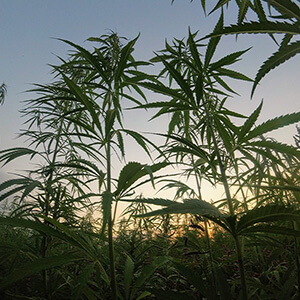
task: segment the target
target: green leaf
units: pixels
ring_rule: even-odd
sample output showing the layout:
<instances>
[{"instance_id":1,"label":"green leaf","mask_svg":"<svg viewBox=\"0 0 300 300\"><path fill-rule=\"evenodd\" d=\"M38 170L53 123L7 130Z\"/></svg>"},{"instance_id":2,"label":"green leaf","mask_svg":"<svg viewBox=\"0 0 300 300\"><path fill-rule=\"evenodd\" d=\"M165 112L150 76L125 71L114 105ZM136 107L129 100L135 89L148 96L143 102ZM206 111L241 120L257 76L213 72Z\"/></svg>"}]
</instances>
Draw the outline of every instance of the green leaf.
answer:
<instances>
[{"instance_id":1,"label":"green leaf","mask_svg":"<svg viewBox=\"0 0 300 300\"><path fill-rule=\"evenodd\" d=\"M232 151L232 140L231 136L228 131L228 128L221 123L218 119L215 119L214 122L216 126L217 132L222 140L227 151L230 152Z\"/></svg>"},{"instance_id":2,"label":"green leaf","mask_svg":"<svg viewBox=\"0 0 300 300\"><path fill-rule=\"evenodd\" d=\"M0 225L9 225L15 227L29 228L35 230L39 231L44 233L58 238L64 240L68 242L70 242L70 238L64 234L53 228L38 221L34 221L25 219L8 217L0 217ZM76 246L78 247L78 245L76 242Z\"/></svg>"},{"instance_id":3,"label":"green leaf","mask_svg":"<svg viewBox=\"0 0 300 300\"><path fill-rule=\"evenodd\" d=\"M124 70L128 63L129 59L130 56L133 49L134 44L135 44L139 36L139 34L136 38L129 42L126 46L122 48L120 57L117 68L115 76L115 80L118 82Z\"/></svg>"},{"instance_id":4,"label":"green leaf","mask_svg":"<svg viewBox=\"0 0 300 300\"><path fill-rule=\"evenodd\" d=\"M144 136L134 131L125 129L119 130L123 132L124 132L134 139L144 150L148 155L150 157L151 157L151 153L150 153L148 144L152 146L155 149L161 154L163 155L163 154L159 147L152 142Z\"/></svg>"},{"instance_id":5,"label":"green leaf","mask_svg":"<svg viewBox=\"0 0 300 300\"><path fill-rule=\"evenodd\" d=\"M278 117L267 121L258 126L251 131L244 137L244 141L252 139L272 131L285 126L295 123L299 122L300 118L300 112L296 112L296 113L289 114Z\"/></svg>"},{"instance_id":6,"label":"green leaf","mask_svg":"<svg viewBox=\"0 0 300 300\"><path fill-rule=\"evenodd\" d=\"M299 186L287 185L282 186L278 186L266 185L268 186L260 185L249 185L249 187L251 187L263 189L280 190L287 191L300 192L300 188Z\"/></svg>"},{"instance_id":7,"label":"green leaf","mask_svg":"<svg viewBox=\"0 0 300 300\"><path fill-rule=\"evenodd\" d=\"M293 35L287 34L285 34L285 35L280 44L280 45L279 49L288 45L292 39L293 37Z\"/></svg>"},{"instance_id":8,"label":"green leaf","mask_svg":"<svg viewBox=\"0 0 300 300\"><path fill-rule=\"evenodd\" d=\"M69 264L73 262L81 260L82 258L74 255L70 253L61 255L49 257L38 259L20 268L15 270L10 274L6 276L4 280L0 284L0 290L1 290L24 278L41 271L44 270L60 266Z\"/></svg>"},{"instance_id":9,"label":"green leaf","mask_svg":"<svg viewBox=\"0 0 300 300\"><path fill-rule=\"evenodd\" d=\"M152 181L153 181L153 173L167 166L167 163L164 162L151 165L141 165L140 163L136 162L130 162L124 166L119 175L117 188L115 192L115 195L121 195L127 190L135 183L144 176L149 175Z\"/></svg>"},{"instance_id":10,"label":"green leaf","mask_svg":"<svg viewBox=\"0 0 300 300\"><path fill-rule=\"evenodd\" d=\"M213 12L222 7L226 5L225 4L229 3L230 0L219 0L217 4L216 5L209 14L209 15L213 13Z\"/></svg>"},{"instance_id":11,"label":"green leaf","mask_svg":"<svg viewBox=\"0 0 300 300\"><path fill-rule=\"evenodd\" d=\"M261 23L266 22L267 22L267 18L262 4L261 0L254 0L254 9L257 15L259 20Z\"/></svg>"},{"instance_id":12,"label":"green leaf","mask_svg":"<svg viewBox=\"0 0 300 300\"><path fill-rule=\"evenodd\" d=\"M79 170L85 171L89 174L91 174L95 176L96 177L104 178L104 174L103 171L100 170L96 164L91 161L85 159L77 158L74 160L69 160L68 162L64 163L57 163L53 166L61 167L78 169Z\"/></svg>"},{"instance_id":13,"label":"green leaf","mask_svg":"<svg viewBox=\"0 0 300 300\"><path fill-rule=\"evenodd\" d=\"M186 265L174 261L173 263L175 267L178 271L181 274L198 290L202 297L207 297L208 293L206 286L205 288L204 280L199 271L198 269L197 272L194 268L188 267Z\"/></svg>"},{"instance_id":14,"label":"green leaf","mask_svg":"<svg viewBox=\"0 0 300 300\"><path fill-rule=\"evenodd\" d=\"M262 108L263 102L261 102L261 103L255 111L249 116L245 122L241 127L238 134L238 141L242 141L246 134L248 134L251 128L252 128L256 121L260 113Z\"/></svg>"},{"instance_id":15,"label":"green leaf","mask_svg":"<svg viewBox=\"0 0 300 300\"><path fill-rule=\"evenodd\" d=\"M170 204L165 208L147 213L147 214L140 215L137 217L147 217L159 215L172 214L185 214L187 213L192 214L196 214L202 216L213 216L218 217L222 216L222 213L215 207L213 205L201 200L195 199L188 199L190 200L186 200L182 203L176 202L172 202L174 203ZM151 204L153 203L145 202L143 203L147 203Z\"/></svg>"},{"instance_id":16,"label":"green leaf","mask_svg":"<svg viewBox=\"0 0 300 300\"><path fill-rule=\"evenodd\" d=\"M168 125L168 134L170 135L174 133L176 126L179 127L180 125L180 115L181 115L180 111L175 111L177 112L174 112Z\"/></svg>"},{"instance_id":17,"label":"green leaf","mask_svg":"<svg viewBox=\"0 0 300 300\"><path fill-rule=\"evenodd\" d=\"M217 71L217 75L220 76L227 76L227 77L236 79L246 81L250 81L252 82L253 80L245 75L236 71L224 68L219 68L219 69L215 71Z\"/></svg>"},{"instance_id":18,"label":"green leaf","mask_svg":"<svg viewBox=\"0 0 300 300\"><path fill-rule=\"evenodd\" d=\"M136 162L130 162L124 166L121 171L118 180L118 184L117 188L115 192L116 195L120 194L121 192L125 190L133 184L136 180L145 175L145 173L142 173L143 167L140 163Z\"/></svg>"},{"instance_id":19,"label":"green leaf","mask_svg":"<svg viewBox=\"0 0 300 300\"><path fill-rule=\"evenodd\" d=\"M291 228L281 226L277 226L272 224L257 224L259 225L254 225L250 227L243 229L241 235L252 235L253 233L257 234L262 233L267 234L265 233L279 234L287 236L300 237L300 232L299 230L295 230Z\"/></svg>"},{"instance_id":20,"label":"green leaf","mask_svg":"<svg viewBox=\"0 0 300 300\"><path fill-rule=\"evenodd\" d=\"M176 100L170 100L172 101L164 102L153 102L134 107L129 109L150 108L174 108L178 110L178 111L189 110L193 109L193 107L184 104L179 102L176 102ZM170 110L166 110L166 112L170 112ZM150 119L154 119L153 117Z\"/></svg>"},{"instance_id":21,"label":"green leaf","mask_svg":"<svg viewBox=\"0 0 300 300\"><path fill-rule=\"evenodd\" d=\"M238 58L251 49L251 47L245 50L232 53L222 58L216 62L210 64L209 66L209 70L212 71L217 70L218 68L233 64L234 63L238 60Z\"/></svg>"},{"instance_id":22,"label":"green leaf","mask_svg":"<svg viewBox=\"0 0 300 300\"><path fill-rule=\"evenodd\" d=\"M39 153L37 151L26 148L19 147L17 148L13 148L2 150L0 152L0 162L4 162L3 165L3 166L15 159L21 157L25 155L30 155L30 159L31 159L36 155Z\"/></svg>"},{"instance_id":23,"label":"green leaf","mask_svg":"<svg viewBox=\"0 0 300 300\"><path fill-rule=\"evenodd\" d=\"M256 165L257 165L257 162L255 158L253 158L253 152L257 154L261 155L261 157L267 158L271 160L273 164L274 163L275 163L283 167L285 166L284 162L272 153L269 149L258 147L251 147L251 143L249 147L245 146L242 147L244 148L240 148L239 151L245 155L245 157L251 161ZM247 150L249 151L247 154Z\"/></svg>"},{"instance_id":24,"label":"green leaf","mask_svg":"<svg viewBox=\"0 0 300 300\"><path fill-rule=\"evenodd\" d=\"M74 292L75 298L76 300L78 299L82 299L82 295L86 293L85 292L88 288L89 290L88 284L89 280L92 275L94 271L95 267L94 263L92 264L88 264L85 266L83 268L78 277L78 285L75 290ZM90 298L93 299L93 298L94 297Z\"/></svg>"},{"instance_id":25,"label":"green leaf","mask_svg":"<svg viewBox=\"0 0 300 300\"><path fill-rule=\"evenodd\" d=\"M169 88L162 84L153 83L149 82L139 82L138 85L148 89L155 92L172 97L176 98L174 99L178 99L182 100L187 103L189 102L185 95L174 89ZM144 105L140 107L146 107Z\"/></svg>"},{"instance_id":26,"label":"green leaf","mask_svg":"<svg viewBox=\"0 0 300 300\"><path fill-rule=\"evenodd\" d=\"M241 24L244 20L246 15L249 8L250 1L248 0L242 0L239 5L238 19L238 23Z\"/></svg>"},{"instance_id":27,"label":"green leaf","mask_svg":"<svg viewBox=\"0 0 300 300\"><path fill-rule=\"evenodd\" d=\"M204 76L203 72L201 72L198 74L198 78L196 79L194 93L195 91L197 103L196 103L198 110L201 106L201 100L203 99L205 91L204 90Z\"/></svg>"},{"instance_id":28,"label":"green leaf","mask_svg":"<svg viewBox=\"0 0 300 300\"><path fill-rule=\"evenodd\" d=\"M223 268L214 266L214 272L216 280L216 284L220 294L220 299L223 300L227 300L232 299L232 295L230 289L230 287L227 280L225 270L224 272Z\"/></svg>"},{"instance_id":29,"label":"green leaf","mask_svg":"<svg viewBox=\"0 0 300 300\"><path fill-rule=\"evenodd\" d=\"M120 131L116 130L118 131L115 131L116 136L117 138L118 144L118 148L120 149L122 157L125 157L125 150L123 137Z\"/></svg>"},{"instance_id":30,"label":"green leaf","mask_svg":"<svg viewBox=\"0 0 300 300\"><path fill-rule=\"evenodd\" d=\"M92 289L89 287L87 285L83 291L83 293L87 299L88 300L98 300L98 296L96 292Z\"/></svg>"},{"instance_id":31,"label":"green leaf","mask_svg":"<svg viewBox=\"0 0 300 300\"><path fill-rule=\"evenodd\" d=\"M43 189L43 185L38 181L33 181L27 185L24 190L21 197L22 200L30 194L35 188L40 187L42 189Z\"/></svg>"},{"instance_id":32,"label":"green leaf","mask_svg":"<svg viewBox=\"0 0 300 300\"><path fill-rule=\"evenodd\" d=\"M206 152L199 148L197 149L189 148L182 146L171 146L165 151L169 153L174 153L181 156L185 154L192 154L192 155L202 159L205 161L207 161L209 160L206 154Z\"/></svg>"},{"instance_id":33,"label":"green leaf","mask_svg":"<svg viewBox=\"0 0 300 300\"><path fill-rule=\"evenodd\" d=\"M296 157L300 157L300 149L299 151L296 147L278 142L274 141L264 140L260 140L262 141L254 141L247 144L252 146L265 148L271 150L282 153L287 154L295 155Z\"/></svg>"},{"instance_id":34,"label":"green leaf","mask_svg":"<svg viewBox=\"0 0 300 300\"><path fill-rule=\"evenodd\" d=\"M5 97L7 93L7 88L5 83L2 83L0 86L0 105L2 105L4 103Z\"/></svg>"},{"instance_id":35,"label":"green leaf","mask_svg":"<svg viewBox=\"0 0 300 300\"><path fill-rule=\"evenodd\" d=\"M96 261L99 268L101 269L103 278L106 282L109 282L108 276L105 271L99 260L97 253L95 253L95 247L91 247L86 235L85 239L83 235L81 236L70 229L64 225L55 220L45 216L40 215L39 217L43 218L49 223L55 226L55 228L44 223L42 223L37 220L34 221L25 219L18 218L4 217L0 217L0 225L10 225L15 227L30 228L54 237L56 237L74 246L79 249L83 250L83 252L89 256L92 260ZM58 228L59 230L55 229Z\"/></svg>"},{"instance_id":36,"label":"green leaf","mask_svg":"<svg viewBox=\"0 0 300 300\"><path fill-rule=\"evenodd\" d=\"M151 293L147 291L145 291L141 293L136 299L137 300L144 299L146 297L151 295Z\"/></svg>"},{"instance_id":37,"label":"green leaf","mask_svg":"<svg viewBox=\"0 0 300 300\"><path fill-rule=\"evenodd\" d=\"M245 23L237 25L233 25L226 27L225 27L221 30L217 32L214 32L208 35L201 39L201 40L209 38L216 37L223 35L234 34L250 34L267 33L271 34L273 33L296 34L296 35L300 33L300 31L299 26L295 24L291 24L283 22L263 22L265 23L257 22L251 22L249 23Z\"/></svg>"},{"instance_id":38,"label":"green leaf","mask_svg":"<svg viewBox=\"0 0 300 300\"><path fill-rule=\"evenodd\" d=\"M132 295L135 295L139 288L143 286L143 284L147 281L149 277L153 275L153 274L156 270L158 268L165 264L169 261L169 258L168 257L160 256L159 257L155 257L152 262L144 267L142 272L135 282L132 291Z\"/></svg>"},{"instance_id":39,"label":"green leaf","mask_svg":"<svg viewBox=\"0 0 300 300\"><path fill-rule=\"evenodd\" d=\"M191 54L195 62L195 64L197 68L199 71L200 73L202 70L202 64L198 50L194 40L193 35L189 28L189 35L188 42L187 40L191 53Z\"/></svg>"},{"instance_id":40,"label":"green leaf","mask_svg":"<svg viewBox=\"0 0 300 300\"><path fill-rule=\"evenodd\" d=\"M15 179L12 179L5 181L4 182L0 184L0 192L15 185L21 186L23 187L27 186L28 183L32 182L32 180L28 178L19 178Z\"/></svg>"},{"instance_id":41,"label":"green leaf","mask_svg":"<svg viewBox=\"0 0 300 300\"><path fill-rule=\"evenodd\" d=\"M201 4L205 15L206 17L206 0L201 0Z\"/></svg>"},{"instance_id":42,"label":"green leaf","mask_svg":"<svg viewBox=\"0 0 300 300\"><path fill-rule=\"evenodd\" d=\"M294 208L286 207L279 205L275 204L271 204L261 207L252 209L248 211L238 220L237 225L237 234L243 234L244 230L245 232L251 227L258 223L265 222L288 221L295 221L300 220L300 212L295 210Z\"/></svg>"},{"instance_id":43,"label":"green leaf","mask_svg":"<svg viewBox=\"0 0 300 300\"><path fill-rule=\"evenodd\" d=\"M101 275L103 279L106 283L109 283L109 278L99 259L99 255L97 251L97 247L93 244L87 235L74 232L74 230L70 229L66 226L58 222L58 221L45 216L39 216L41 217L47 221L61 230L60 234L63 234L63 239L65 239L70 243L74 245L78 248L82 250L86 254L94 261L100 270L101 271ZM99 237L96 233L94 236Z\"/></svg>"},{"instance_id":44,"label":"green leaf","mask_svg":"<svg viewBox=\"0 0 300 300\"><path fill-rule=\"evenodd\" d=\"M193 104L195 102L194 97L189 85L184 78L172 65L165 60L163 58L162 61L168 71L172 77L173 78L175 79L176 83L180 86L182 90L190 101L192 101Z\"/></svg>"},{"instance_id":45,"label":"green leaf","mask_svg":"<svg viewBox=\"0 0 300 300\"><path fill-rule=\"evenodd\" d=\"M226 108L222 108L221 110L220 108L220 114L223 114L228 116L232 116L238 118L247 118L246 116L236 112L230 110ZM218 117L221 118L221 116ZM237 128L237 126L234 127Z\"/></svg>"},{"instance_id":46,"label":"green leaf","mask_svg":"<svg viewBox=\"0 0 300 300\"><path fill-rule=\"evenodd\" d=\"M220 40L220 36L216 37L213 37L210 39L206 50L204 64L206 69L207 67L208 69L211 60L215 52L217 46ZM224 17L223 10L218 21L214 29L213 33L218 32L222 30L224 25Z\"/></svg>"},{"instance_id":47,"label":"green leaf","mask_svg":"<svg viewBox=\"0 0 300 300\"><path fill-rule=\"evenodd\" d=\"M251 97L252 97L256 88L258 84L265 75L278 66L294 56L299 53L300 53L300 41L297 41L282 47L277 50L279 51L276 52L266 60L260 68L256 75L251 93Z\"/></svg>"},{"instance_id":48,"label":"green leaf","mask_svg":"<svg viewBox=\"0 0 300 300\"><path fill-rule=\"evenodd\" d=\"M70 89L71 93L72 93L76 96L77 100L81 100L79 101L83 104L90 114L93 120L93 121L99 130L100 131L102 130L101 127L98 116L95 110L94 105L90 99L85 95L83 90L74 82L62 73L61 74L62 76L67 85Z\"/></svg>"},{"instance_id":49,"label":"green leaf","mask_svg":"<svg viewBox=\"0 0 300 300\"><path fill-rule=\"evenodd\" d=\"M298 5L292 1L288 0L265 0L274 7L283 17L291 19L296 18L299 22L300 20L300 9Z\"/></svg>"},{"instance_id":50,"label":"green leaf","mask_svg":"<svg viewBox=\"0 0 300 300\"><path fill-rule=\"evenodd\" d=\"M80 130L84 129L86 132L90 133L90 137L93 138L99 139L99 137L97 133L93 127L84 120L79 120L77 116L74 117L66 116L65 115L64 119L70 121L70 123L73 123L75 127L82 129ZM102 129L100 128L98 128L101 133L102 131ZM51 113L54 115L55 115L55 113ZM58 114L57 116L59 116Z\"/></svg>"},{"instance_id":51,"label":"green leaf","mask_svg":"<svg viewBox=\"0 0 300 300\"><path fill-rule=\"evenodd\" d=\"M195 144L190 140L186 138L184 138L178 135L171 135L159 134L159 135L167 137L169 139L175 140L175 141L179 142L179 145L182 144L183 144L183 148L182 146L175 146L179 149L184 153L191 153L206 160L208 160L208 157L206 151L200 148L201 147ZM175 147L170 148L172 149L172 148L176 149Z\"/></svg>"},{"instance_id":52,"label":"green leaf","mask_svg":"<svg viewBox=\"0 0 300 300\"><path fill-rule=\"evenodd\" d=\"M0 197L0 201L4 200L13 195L26 188L26 186L24 185L20 186L18 186L6 192L1 194ZM5 181L4 183L6 183ZM0 190L1 192L1 188Z\"/></svg>"},{"instance_id":53,"label":"green leaf","mask_svg":"<svg viewBox=\"0 0 300 300\"><path fill-rule=\"evenodd\" d=\"M130 299L129 294L130 296L130 290L133 279L134 267L134 263L132 259L127 255L126 254L126 259L124 269L124 282L125 296L125 300Z\"/></svg>"},{"instance_id":54,"label":"green leaf","mask_svg":"<svg viewBox=\"0 0 300 300\"><path fill-rule=\"evenodd\" d=\"M279 294L277 292L278 298L278 300L285 300L292 297L293 290L296 283L296 276L292 276L292 275L294 272L295 267L293 265L288 268L287 269L281 278L283 279L280 282L282 286L280 291Z\"/></svg>"},{"instance_id":55,"label":"green leaf","mask_svg":"<svg viewBox=\"0 0 300 300\"><path fill-rule=\"evenodd\" d=\"M99 63L99 62L95 56L85 49L84 48L69 41L68 40L58 39L70 45L78 50L83 56L98 72L108 85L111 82L109 81L105 72ZM88 39L91 40L93 39Z\"/></svg>"}]
</instances>

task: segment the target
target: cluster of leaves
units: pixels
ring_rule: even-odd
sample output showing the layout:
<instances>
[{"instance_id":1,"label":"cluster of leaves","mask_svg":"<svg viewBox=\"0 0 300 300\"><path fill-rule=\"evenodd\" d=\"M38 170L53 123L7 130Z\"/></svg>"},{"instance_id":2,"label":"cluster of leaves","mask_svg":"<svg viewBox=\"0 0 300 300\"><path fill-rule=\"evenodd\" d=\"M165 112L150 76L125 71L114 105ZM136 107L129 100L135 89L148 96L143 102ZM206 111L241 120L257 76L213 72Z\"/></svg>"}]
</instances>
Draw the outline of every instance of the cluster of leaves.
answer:
<instances>
[{"instance_id":1,"label":"cluster of leaves","mask_svg":"<svg viewBox=\"0 0 300 300\"><path fill-rule=\"evenodd\" d=\"M131 228L121 225L115 239L118 293L118 299L233 299L238 298L239 288L239 273L234 244L232 238L218 227L210 225L210 231L214 232L211 244L213 251L213 265L209 265L209 250L203 227L203 221L189 214L184 226L172 218L173 229L170 235L149 228L136 226ZM53 227L51 245L47 258L40 258L39 247L42 240L41 236L36 230L49 234L49 227L41 223L38 229L36 222L21 223L20 219L11 220L14 229L1 219L1 223L7 224L1 227L1 275L1 296L5 299L12 299L17 297L44 298L42 270L48 268L48 299L112 299L108 279L105 275L109 272L108 247L107 239L100 239L100 233L79 229L70 231L66 226ZM294 261L294 240L288 237L276 237L268 234L254 237L248 236L245 240L245 252L244 257L249 285L249 296L255 299L293 299L296 295L296 267ZM162 228L162 219L156 221L157 228Z\"/></svg>"},{"instance_id":2,"label":"cluster of leaves","mask_svg":"<svg viewBox=\"0 0 300 300\"><path fill-rule=\"evenodd\" d=\"M296 2L289 0L234 0L219 0L209 14L211 14L221 9L223 11L224 6L228 8L231 2L235 2L238 8L237 24L230 24L232 25L220 29L204 38L226 35L253 34L268 34L278 46L278 50L269 57L262 65L256 75L253 86L252 92L252 96L257 86L264 76L277 67L300 52L300 41L293 38L296 37L300 34L300 29L299 25L300 19L300 8ZM273 34L284 34L284 36L279 44ZM207 4L211 4L205 0L201 0L202 7L205 13ZM255 18L251 17L254 13Z\"/></svg>"}]
</instances>

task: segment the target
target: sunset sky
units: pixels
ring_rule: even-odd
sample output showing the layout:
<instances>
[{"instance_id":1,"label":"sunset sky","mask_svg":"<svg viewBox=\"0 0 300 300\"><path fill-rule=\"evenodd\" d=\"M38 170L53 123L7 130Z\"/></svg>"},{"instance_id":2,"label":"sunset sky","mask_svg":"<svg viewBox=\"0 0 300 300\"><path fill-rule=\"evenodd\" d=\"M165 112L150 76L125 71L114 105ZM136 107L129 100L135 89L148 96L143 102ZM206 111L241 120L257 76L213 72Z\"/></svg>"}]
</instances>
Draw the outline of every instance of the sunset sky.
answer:
<instances>
[{"instance_id":1,"label":"sunset sky","mask_svg":"<svg viewBox=\"0 0 300 300\"><path fill-rule=\"evenodd\" d=\"M187 0L176 0L172 6L170 0L31 0L27 1L17 0L2 0L0 12L0 83L6 82L8 93L4 105L0 107L0 150L11 147L24 146L15 138L24 121L20 116L19 111L22 107L22 101L36 95L23 93L32 87L31 83L49 83L52 78L48 64L55 64L60 63L56 56L66 57L70 47L54 38L63 38L91 49L90 43L85 41L88 37L97 36L113 31L132 40L140 33L135 49L134 55L136 59L147 60L153 57L153 52L162 49L166 38L170 43L173 37L182 38L187 36L189 25L192 31L199 31L198 37L201 37L211 32L219 17L218 11L208 17L204 16L199 0L195 0L191 3ZM274 70L263 79L254 96L250 99L251 84L238 82L231 84L241 96L232 98L230 102L230 107L248 116L259 104L264 99L263 112L259 122L284 114L298 111L300 107L300 57L295 57L283 65ZM235 69L253 78L262 62L278 48L275 44L267 35L245 35L238 37L237 42L234 36L223 37L216 56L219 58L231 52L253 47L235 67ZM167 120L162 119L147 123L151 116L151 111L147 113L133 111L128 114L129 118L125 123L128 127L136 130L152 132L161 131L166 128ZM294 125L274 133L274 137L283 142L293 143L293 135L297 132ZM18 161L0 170L0 183L7 177L6 172L22 169L22 163ZM232 9L225 11L225 21L227 25L236 21L236 13L233 5ZM134 148L128 150L128 160L138 159L138 150ZM157 95L149 95L149 100L159 100Z\"/></svg>"}]
</instances>

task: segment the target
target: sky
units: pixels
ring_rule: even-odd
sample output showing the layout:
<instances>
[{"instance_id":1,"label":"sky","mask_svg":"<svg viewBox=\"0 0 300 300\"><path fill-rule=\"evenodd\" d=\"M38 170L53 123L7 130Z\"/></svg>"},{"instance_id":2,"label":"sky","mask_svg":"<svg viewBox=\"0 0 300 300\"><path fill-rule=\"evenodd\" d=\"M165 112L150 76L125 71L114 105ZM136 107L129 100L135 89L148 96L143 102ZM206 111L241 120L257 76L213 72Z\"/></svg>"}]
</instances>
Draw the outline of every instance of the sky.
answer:
<instances>
[{"instance_id":1,"label":"sky","mask_svg":"<svg viewBox=\"0 0 300 300\"><path fill-rule=\"evenodd\" d=\"M194 31L199 31L198 36L202 37L211 32L219 17L219 11L207 17L204 16L199 0L195 0L191 3L187 0L175 0L172 6L170 0L26 0L2 0L0 14L0 83L5 82L8 92L4 105L0 106L0 150L12 147L24 146L16 137L24 121L19 112L23 105L22 101L35 96L24 92L32 87L33 83L49 83L52 78L50 65L59 63L57 56L66 57L70 47L56 38L66 39L90 49L90 43L85 41L88 37L101 35L107 33L111 30L130 39L140 36L135 47L135 58L145 60L153 58L153 51L157 51L163 48L166 38L170 43L173 37L182 39L187 36L189 26ZM285 114L299 111L300 79L300 57L295 57L274 70L263 79L252 99L250 99L251 84L239 82L231 83L240 95L229 100L229 107L242 113L248 115L264 100L263 110L259 122ZM216 59L236 51L253 47L235 67L235 69L253 78L263 61L273 53L277 48L274 42L266 35L240 35L237 40L232 36L222 37L221 43L216 54ZM133 111L128 113L128 118L125 122L126 126L142 131L154 132L166 129L167 119L161 119L149 123L151 111L147 115ZM293 136L296 132L295 125L277 131L273 136L284 143L293 143ZM12 172L16 169L22 169L22 162L17 162L0 169L0 184L7 176L7 172ZM225 25L236 22L236 13L233 8L225 12ZM140 151L133 147L128 150L128 160L144 159L139 156ZM149 95L150 100L159 100L158 95ZM212 4L216 1L206 1Z\"/></svg>"}]
</instances>

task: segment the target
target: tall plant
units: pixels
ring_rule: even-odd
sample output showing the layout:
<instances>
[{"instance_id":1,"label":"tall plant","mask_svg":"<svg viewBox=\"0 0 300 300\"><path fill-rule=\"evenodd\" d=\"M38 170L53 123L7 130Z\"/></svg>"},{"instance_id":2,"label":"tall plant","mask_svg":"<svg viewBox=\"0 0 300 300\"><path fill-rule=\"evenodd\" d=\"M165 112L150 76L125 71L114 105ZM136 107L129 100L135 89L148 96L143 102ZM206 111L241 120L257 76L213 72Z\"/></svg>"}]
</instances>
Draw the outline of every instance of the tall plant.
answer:
<instances>
[{"instance_id":1,"label":"tall plant","mask_svg":"<svg viewBox=\"0 0 300 300\"><path fill-rule=\"evenodd\" d=\"M166 165L164 163L148 166L133 162L128 163L121 171L118 179L114 180L112 175L113 155L123 160L125 156L124 135L131 136L150 156L149 145L156 146L139 133L123 128L123 100L126 99L141 106L141 102L137 100L130 94L129 89L134 89L141 97L146 99L139 87L134 83L130 82L130 78L139 81L142 73L137 73L137 67L149 63L135 61L132 56L133 48L137 38L124 44L122 39L114 33L96 38L88 39L99 44L91 51L68 41L64 41L76 50L67 61L63 60L60 66L53 66L57 82L50 85L38 85L33 91L43 95L36 99L30 100L24 113L28 116L29 129L24 133L36 145L37 149L15 148L2 151L1 161L7 162L27 154L34 156L39 155L39 148L45 139L49 142L45 152L50 155L49 166L45 169L48 182L54 182L54 173L62 180L70 180L82 193L78 200L100 195L103 215L103 224L102 233L107 232L108 236L110 268L110 282L113 300L118 294L116 281L114 248L113 241L113 223L115 218L112 214L112 206L115 202L115 215L117 202L123 197L130 195L134 188L145 182L154 181L153 173ZM1 190L14 186L3 198L24 189L27 197L34 190L18 185L19 181L10 181L1 184ZM47 193L45 199L47 204L54 197L49 184L45 184ZM98 193L90 193L90 185L95 180L98 185ZM47 209L40 212L48 224L51 215ZM76 177L72 179L68 174L61 176L63 168L70 173L74 173ZM39 133L31 129L32 125L40 128ZM146 175L150 177L139 183L137 182ZM66 160L58 160L59 155L64 156ZM78 181L80 175L85 176L82 180ZM64 149L69 149L68 153L64 154ZM102 167L103 171L98 168L99 163ZM56 220L50 219L58 226ZM55 130L50 132L44 130ZM88 160L92 158L94 162Z\"/></svg>"},{"instance_id":2,"label":"tall plant","mask_svg":"<svg viewBox=\"0 0 300 300\"><path fill-rule=\"evenodd\" d=\"M122 106L121 99L126 98L132 102L140 104L140 102L136 100L125 91L128 86L127 82L127 78L136 71L137 66L146 64L147 63L133 61L132 53L136 38L125 45L122 44L122 40L114 33L110 35L103 36L99 38L91 38L88 40L100 43L100 47L96 48L93 53L91 53L79 46L67 41L66 42L78 50L78 53L83 61L80 61L80 68L89 68L89 76L85 81L84 86L80 87L69 78L62 71L61 74L69 90L81 104L83 109L88 112L91 122L89 128L84 128L91 139L98 145L99 149L96 150L94 143L92 151L103 151L102 157L104 158L103 163L105 170L105 189L102 195L102 204L104 221L104 225L108 225L108 234L110 267L112 298L117 299L117 289L115 269L115 258L113 242L113 227L112 206L113 200L115 200L112 188L112 155L113 151L118 151L123 158L125 153L122 134L127 134L131 136L148 152L148 148L143 137L137 133L123 128L122 119ZM140 95L144 97L140 90L135 85L131 85ZM76 124L77 120L71 119Z\"/></svg>"},{"instance_id":3,"label":"tall plant","mask_svg":"<svg viewBox=\"0 0 300 300\"><path fill-rule=\"evenodd\" d=\"M213 56L220 38L212 38L208 43L203 62L198 49L199 45L194 35L190 33L187 42L176 40L172 46L166 43L166 48L158 54L153 60L163 62L164 68L160 75L165 74L173 86L168 86L163 83L149 82L139 83L144 87L159 93L170 96L171 100L151 103L141 106L149 108L161 108L154 118L167 113L171 113L171 120L169 124L167 152L173 153L176 158L194 158L188 162L193 165L196 161L202 161L214 173L214 177L223 185L226 197L226 205L229 211L230 219L235 220L237 216L236 206L230 190L230 180L229 171L232 167L234 161L238 160L245 161L240 156L253 161L256 153L261 153L277 161L274 155L265 148L297 156L298 152L295 148L272 141L258 138L262 135L283 126L297 122L299 118L299 113L283 116L267 122L257 127L253 127L261 110L262 104L248 117L242 126L236 126L231 120L231 116L245 118L239 114L229 110L224 106L228 93L234 92L222 78L227 77L250 81L248 77L227 68L236 61L245 51L233 53L212 63ZM239 235L232 231L236 246L240 270L243 296L246 300L247 294L246 281ZM182 213L187 212L193 205L191 201L185 207L178 205L178 214L181 206ZM218 31L223 25L223 14L220 19L214 31ZM165 213L175 211L175 206L173 210L166 209ZM200 201L198 209L203 204L205 209L206 205Z\"/></svg>"},{"instance_id":4,"label":"tall plant","mask_svg":"<svg viewBox=\"0 0 300 300\"><path fill-rule=\"evenodd\" d=\"M74 135L74 129L62 117L71 106L62 100L71 96L62 88L62 82L58 81L49 85L36 87L35 92L39 93L41 96L33 100L28 100L23 113L27 118L28 127L20 133L21 137L29 140L29 148L21 147L4 150L0 152L0 161L6 164L13 160L27 155L37 163L36 167L29 171L25 175L21 174L16 178L3 182L0 186L1 193L0 200L6 199L14 196L15 200L18 204L16 209L11 213L15 217L28 217L35 218L40 214L47 217L74 225L78 225L80 218L78 212L88 204L89 198L92 194L89 189L89 187L83 180L87 174L87 169L71 167L75 160L80 158L78 152L72 145L72 132ZM50 249L51 240L51 236L43 232L41 243L41 257L45 259ZM44 291L45 297L49 297L48 280L47 271L43 270ZM47 225L51 226L49 222L44 219L43 222Z\"/></svg>"}]
</instances>

